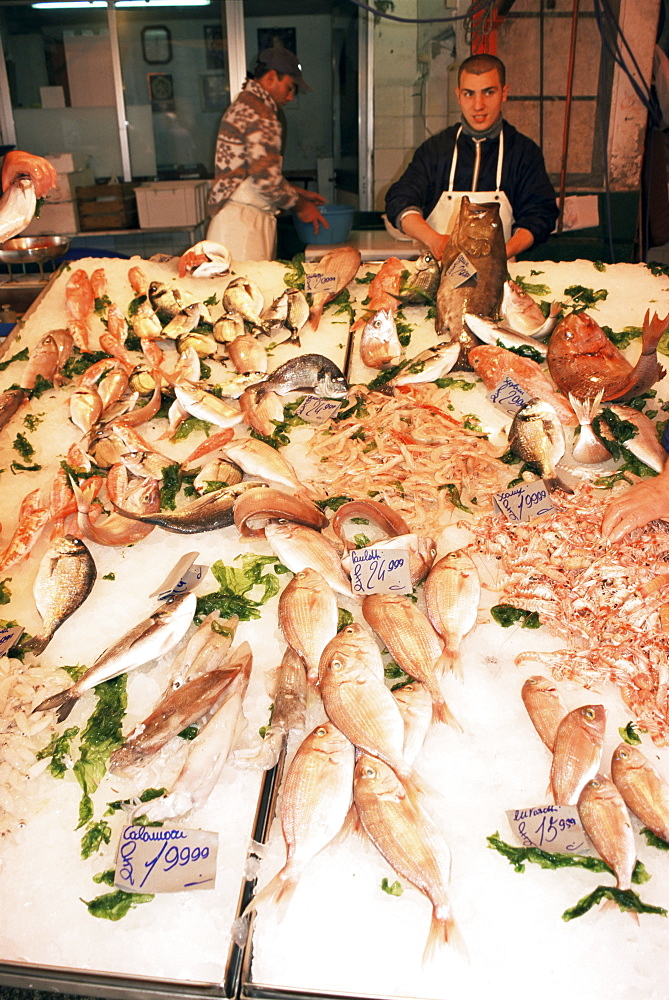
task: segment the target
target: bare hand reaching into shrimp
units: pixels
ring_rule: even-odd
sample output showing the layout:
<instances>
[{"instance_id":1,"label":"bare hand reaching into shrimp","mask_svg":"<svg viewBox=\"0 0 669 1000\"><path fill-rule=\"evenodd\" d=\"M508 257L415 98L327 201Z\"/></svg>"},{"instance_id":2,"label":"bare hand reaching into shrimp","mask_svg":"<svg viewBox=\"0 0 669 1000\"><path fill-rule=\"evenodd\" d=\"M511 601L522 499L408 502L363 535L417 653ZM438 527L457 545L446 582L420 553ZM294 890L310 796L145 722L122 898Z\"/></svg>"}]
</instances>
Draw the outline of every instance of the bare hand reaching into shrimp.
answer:
<instances>
[{"instance_id":1,"label":"bare hand reaching into shrimp","mask_svg":"<svg viewBox=\"0 0 669 1000\"><path fill-rule=\"evenodd\" d=\"M639 481L629 490L609 504L602 521L601 533L612 542L618 541L627 533L656 519L669 519L669 462L667 462L659 475L651 479Z\"/></svg>"}]
</instances>

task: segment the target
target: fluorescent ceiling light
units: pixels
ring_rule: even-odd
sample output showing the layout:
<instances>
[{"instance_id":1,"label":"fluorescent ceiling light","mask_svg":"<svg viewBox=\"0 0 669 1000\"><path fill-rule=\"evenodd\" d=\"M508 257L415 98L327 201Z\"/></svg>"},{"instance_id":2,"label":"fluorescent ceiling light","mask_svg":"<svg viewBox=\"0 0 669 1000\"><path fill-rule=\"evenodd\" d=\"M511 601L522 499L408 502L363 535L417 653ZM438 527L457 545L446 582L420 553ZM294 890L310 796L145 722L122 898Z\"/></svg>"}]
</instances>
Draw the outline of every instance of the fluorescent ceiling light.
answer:
<instances>
[{"instance_id":1,"label":"fluorescent ceiling light","mask_svg":"<svg viewBox=\"0 0 669 1000\"><path fill-rule=\"evenodd\" d=\"M210 5L211 0L115 0L115 7L134 7L138 8L159 7L189 7ZM104 8L108 7L107 0L40 0L31 4L34 9L75 9Z\"/></svg>"}]
</instances>

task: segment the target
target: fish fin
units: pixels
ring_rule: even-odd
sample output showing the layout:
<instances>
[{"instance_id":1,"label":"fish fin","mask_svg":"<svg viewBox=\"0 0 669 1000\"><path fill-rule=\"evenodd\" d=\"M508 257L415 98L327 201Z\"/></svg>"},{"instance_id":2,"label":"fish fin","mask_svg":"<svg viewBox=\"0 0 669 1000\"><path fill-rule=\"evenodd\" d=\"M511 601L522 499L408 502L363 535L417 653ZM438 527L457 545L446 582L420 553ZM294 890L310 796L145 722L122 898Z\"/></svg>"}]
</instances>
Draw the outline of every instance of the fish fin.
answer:
<instances>
[{"instance_id":1,"label":"fish fin","mask_svg":"<svg viewBox=\"0 0 669 1000\"><path fill-rule=\"evenodd\" d=\"M447 944L454 946L459 953L466 957L467 951L463 938L455 922L448 906L443 904L433 906L430 928L422 959L423 965L438 957L441 948Z\"/></svg>"},{"instance_id":2,"label":"fish fin","mask_svg":"<svg viewBox=\"0 0 669 1000\"><path fill-rule=\"evenodd\" d=\"M459 649L455 649L445 646L435 665L436 670L443 676L449 673L453 673L459 680L463 680L463 675L460 652Z\"/></svg>"},{"instance_id":3,"label":"fish fin","mask_svg":"<svg viewBox=\"0 0 669 1000\"><path fill-rule=\"evenodd\" d=\"M25 643L23 647L24 651L30 652L35 656L41 654L48 645L52 637L52 633L47 634L41 634L35 635Z\"/></svg>"},{"instance_id":4,"label":"fish fin","mask_svg":"<svg viewBox=\"0 0 669 1000\"><path fill-rule=\"evenodd\" d=\"M58 721L63 721L67 718L78 699L78 695L71 695L72 688L68 688L46 699L34 708L31 714L38 712L49 711L53 709L59 709L57 716Z\"/></svg>"},{"instance_id":5,"label":"fish fin","mask_svg":"<svg viewBox=\"0 0 669 1000\"><path fill-rule=\"evenodd\" d=\"M241 915L243 917L266 904L272 903L279 920L283 917L298 883L298 878L289 876L287 864L260 891L253 896Z\"/></svg>"},{"instance_id":6,"label":"fish fin","mask_svg":"<svg viewBox=\"0 0 669 1000\"><path fill-rule=\"evenodd\" d=\"M463 728L457 719L452 713L448 707L445 701L434 701L432 711L432 720L438 722L451 726L458 731L462 732Z\"/></svg>"},{"instance_id":7,"label":"fish fin","mask_svg":"<svg viewBox=\"0 0 669 1000\"><path fill-rule=\"evenodd\" d=\"M350 806L341 828L330 843L334 845L339 844L351 835L356 835L362 838L366 838L366 833L363 826L357 809L354 802Z\"/></svg>"},{"instance_id":8,"label":"fish fin","mask_svg":"<svg viewBox=\"0 0 669 1000\"><path fill-rule=\"evenodd\" d=\"M648 309L644 317L642 335L642 355L653 354L656 350L660 340L663 335L669 328L669 313L663 320L654 312L651 320L650 315L650 309Z\"/></svg>"}]
</instances>

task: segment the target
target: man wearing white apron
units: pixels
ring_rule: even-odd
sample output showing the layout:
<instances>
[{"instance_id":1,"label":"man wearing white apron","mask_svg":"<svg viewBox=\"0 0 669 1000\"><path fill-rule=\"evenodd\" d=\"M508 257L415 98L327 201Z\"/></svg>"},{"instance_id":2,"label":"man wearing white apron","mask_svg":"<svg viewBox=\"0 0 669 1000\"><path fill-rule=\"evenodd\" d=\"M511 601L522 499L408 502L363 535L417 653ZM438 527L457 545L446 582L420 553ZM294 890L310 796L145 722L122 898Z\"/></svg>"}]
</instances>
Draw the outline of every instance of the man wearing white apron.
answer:
<instances>
[{"instance_id":1,"label":"man wearing white apron","mask_svg":"<svg viewBox=\"0 0 669 1000\"><path fill-rule=\"evenodd\" d=\"M208 212L212 218L205 238L225 245L235 260L272 260L276 252L276 216L280 210L293 209L301 221L314 223L316 233L320 224L329 227L316 206L326 199L315 192L310 192L289 183L282 175L282 131L276 110L292 100L298 88L310 90L303 78L300 65L295 55L286 48L276 47L261 52L251 78L246 81L242 90L223 115L218 135L215 159L215 179L208 199Z\"/></svg>"},{"instance_id":2,"label":"man wearing white apron","mask_svg":"<svg viewBox=\"0 0 669 1000\"><path fill-rule=\"evenodd\" d=\"M389 188L386 198L386 214L391 225L425 244L440 260L458 214L462 195L477 203L499 201L508 258L546 240L553 230L558 214L556 196L547 174L542 154L538 146L503 119L502 109L508 93L504 64L497 57L487 54L477 54L466 59L460 67L456 95L461 111L461 123L446 129L424 142L418 149L403 176Z\"/></svg>"}]
</instances>

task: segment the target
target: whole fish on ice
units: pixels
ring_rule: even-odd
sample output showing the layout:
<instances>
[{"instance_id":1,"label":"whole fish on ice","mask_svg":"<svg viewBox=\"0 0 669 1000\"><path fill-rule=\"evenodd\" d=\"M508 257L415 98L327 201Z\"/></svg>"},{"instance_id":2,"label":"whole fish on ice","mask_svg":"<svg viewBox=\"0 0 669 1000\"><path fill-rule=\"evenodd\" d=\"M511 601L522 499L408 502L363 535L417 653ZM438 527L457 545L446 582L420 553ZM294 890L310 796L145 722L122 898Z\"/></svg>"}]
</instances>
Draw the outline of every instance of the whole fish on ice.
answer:
<instances>
[{"instance_id":1,"label":"whole fish on ice","mask_svg":"<svg viewBox=\"0 0 669 1000\"><path fill-rule=\"evenodd\" d=\"M278 367L257 386L258 390L264 392L272 391L282 396L292 392L307 392L320 397L345 398L348 392L348 385L344 375L337 365L324 355L310 353L290 359Z\"/></svg>"},{"instance_id":2,"label":"whole fish on ice","mask_svg":"<svg viewBox=\"0 0 669 1000\"><path fill-rule=\"evenodd\" d=\"M528 358L523 358L502 347L490 345L481 345L472 349L469 354L469 360L473 369L482 380L488 390L493 390L508 376L528 394L549 403L555 410L563 426L578 426L579 420L565 397L554 389L539 364Z\"/></svg>"},{"instance_id":3,"label":"whole fish on ice","mask_svg":"<svg viewBox=\"0 0 669 1000\"><path fill-rule=\"evenodd\" d=\"M561 308L560 302L552 301L547 318L529 293L524 290L514 280L508 279L504 284L502 302L500 311L504 325L515 332L524 334L536 340L546 339L552 332L556 325Z\"/></svg>"},{"instance_id":4,"label":"whole fish on ice","mask_svg":"<svg viewBox=\"0 0 669 1000\"><path fill-rule=\"evenodd\" d=\"M561 721L556 732L550 776L550 782L555 804L575 804L584 785L597 773L601 759L603 742L605 733L606 715L604 707L596 704L579 707L568 713Z\"/></svg>"},{"instance_id":5,"label":"whole fish on ice","mask_svg":"<svg viewBox=\"0 0 669 1000\"><path fill-rule=\"evenodd\" d=\"M550 404L538 399L533 399L516 412L509 431L509 448L525 462L533 464L537 469L548 490L560 489L568 493L573 493L572 489L561 480L556 471L556 467L565 452L565 441L563 429L556 412Z\"/></svg>"},{"instance_id":6,"label":"whole fish on ice","mask_svg":"<svg viewBox=\"0 0 669 1000\"><path fill-rule=\"evenodd\" d=\"M611 765L611 777L627 806L647 828L664 841L669 842L669 785L666 780L639 748L622 742L613 753Z\"/></svg>"},{"instance_id":7,"label":"whole fish on ice","mask_svg":"<svg viewBox=\"0 0 669 1000\"><path fill-rule=\"evenodd\" d=\"M634 835L628 812L623 798L613 782L608 777L597 773L583 788L578 799L578 812L584 829L600 857L613 869L616 879L616 887L621 890L630 890L632 883L632 878L637 858Z\"/></svg>"},{"instance_id":8,"label":"whole fish on ice","mask_svg":"<svg viewBox=\"0 0 669 1000\"><path fill-rule=\"evenodd\" d=\"M56 631L83 603L90 594L97 575L95 564L91 553L81 540L70 535L65 535L55 540L42 558L33 587L36 605L42 619L42 629L25 644L24 648L38 656L47 646Z\"/></svg>"},{"instance_id":9,"label":"whole fish on ice","mask_svg":"<svg viewBox=\"0 0 669 1000\"><path fill-rule=\"evenodd\" d=\"M567 713L567 709L559 692L554 682L541 675L532 675L524 683L521 690L521 697L531 721L542 741L552 753L554 748L557 731L560 723Z\"/></svg>"},{"instance_id":10,"label":"whole fish on ice","mask_svg":"<svg viewBox=\"0 0 669 1000\"><path fill-rule=\"evenodd\" d=\"M78 699L87 691L101 683L142 665L166 653L185 635L195 612L196 599L194 593L187 593L169 598L147 618L131 629L98 657L95 662L72 686L45 699L33 711L47 711L58 708L57 721L62 721L68 716Z\"/></svg>"},{"instance_id":11,"label":"whole fish on ice","mask_svg":"<svg viewBox=\"0 0 669 1000\"><path fill-rule=\"evenodd\" d=\"M398 364L401 360L403 353L403 349L398 337L395 320L393 314L390 310L380 310L369 319L363 328L360 340L360 353L363 363L368 367L381 370Z\"/></svg>"}]
</instances>

